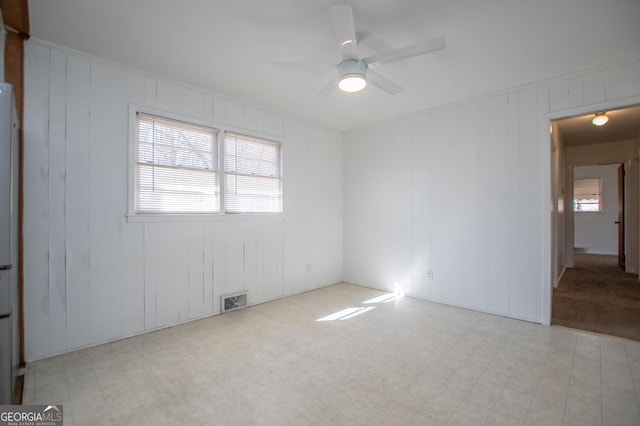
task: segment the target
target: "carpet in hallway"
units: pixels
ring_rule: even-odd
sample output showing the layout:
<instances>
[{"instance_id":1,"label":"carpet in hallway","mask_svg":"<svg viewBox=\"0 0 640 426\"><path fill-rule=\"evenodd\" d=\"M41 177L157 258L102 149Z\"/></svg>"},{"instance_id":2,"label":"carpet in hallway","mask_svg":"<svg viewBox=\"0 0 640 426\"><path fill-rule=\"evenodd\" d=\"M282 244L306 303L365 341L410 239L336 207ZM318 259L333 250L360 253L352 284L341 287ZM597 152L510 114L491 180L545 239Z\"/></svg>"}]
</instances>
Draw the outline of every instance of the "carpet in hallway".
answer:
<instances>
[{"instance_id":1,"label":"carpet in hallway","mask_svg":"<svg viewBox=\"0 0 640 426\"><path fill-rule=\"evenodd\" d=\"M568 268L563 275L557 288L553 290L552 313L552 323L559 325L632 339L640 341L640 284L637 274L625 273L617 268L617 257L587 254L574 254L574 268Z\"/></svg>"}]
</instances>

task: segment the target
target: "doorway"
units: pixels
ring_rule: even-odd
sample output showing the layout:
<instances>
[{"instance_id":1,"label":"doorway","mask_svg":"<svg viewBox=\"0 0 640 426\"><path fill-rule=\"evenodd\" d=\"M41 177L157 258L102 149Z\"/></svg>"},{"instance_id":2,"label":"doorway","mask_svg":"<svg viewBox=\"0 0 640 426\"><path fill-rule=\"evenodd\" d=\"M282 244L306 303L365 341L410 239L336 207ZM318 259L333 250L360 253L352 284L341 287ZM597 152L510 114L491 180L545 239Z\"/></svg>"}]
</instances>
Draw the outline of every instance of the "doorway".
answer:
<instances>
[{"instance_id":1,"label":"doorway","mask_svg":"<svg viewBox=\"0 0 640 426\"><path fill-rule=\"evenodd\" d=\"M552 121L552 192L554 211L552 218L552 274L554 285L552 292L551 323L640 340L640 283L638 279L638 242L639 190L638 155L640 151L640 106L606 112L610 122L600 128L592 124L595 113ZM576 213L576 202L583 204Z\"/></svg>"}]
</instances>

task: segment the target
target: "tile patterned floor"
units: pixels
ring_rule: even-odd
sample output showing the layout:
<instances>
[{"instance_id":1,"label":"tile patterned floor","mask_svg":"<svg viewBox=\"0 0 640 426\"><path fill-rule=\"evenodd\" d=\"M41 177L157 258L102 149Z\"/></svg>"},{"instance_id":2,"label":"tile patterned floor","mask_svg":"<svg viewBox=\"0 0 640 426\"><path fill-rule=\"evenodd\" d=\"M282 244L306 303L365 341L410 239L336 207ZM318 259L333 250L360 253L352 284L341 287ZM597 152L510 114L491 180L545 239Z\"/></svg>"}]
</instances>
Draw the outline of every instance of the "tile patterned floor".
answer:
<instances>
[{"instance_id":1,"label":"tile patterned floor","mask_svg":"<svg viewBox=\"0 0 640 426\"><path fill-rule=\"evenodd\" d=\"M43 360L27 366L24 403L64 404L65 425L335 425L631 425L640 425L640 342L586 333L560 327L548 327L408 298L387 299L382 292L347 284L341 284L148 334Z\"/></svg>"}]
</instances>

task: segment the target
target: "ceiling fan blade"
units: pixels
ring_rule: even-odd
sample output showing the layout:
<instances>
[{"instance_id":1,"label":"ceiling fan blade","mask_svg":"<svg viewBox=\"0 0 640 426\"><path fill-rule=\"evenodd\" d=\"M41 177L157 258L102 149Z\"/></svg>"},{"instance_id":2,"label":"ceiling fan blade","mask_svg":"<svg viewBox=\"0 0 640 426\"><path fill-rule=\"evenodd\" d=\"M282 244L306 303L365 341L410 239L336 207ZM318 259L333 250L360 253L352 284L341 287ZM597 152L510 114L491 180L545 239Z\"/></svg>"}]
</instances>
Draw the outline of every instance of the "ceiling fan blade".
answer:
<instances>
[{"instance_id":1,"label":"ceiling fan blade","mask_svg":"<svg viewBox=\"0 0 640 426\"><path fill-rule=\"evenodd\" d=\"M372 50L376 52L384 52L392 50L393 48L383 41L369 32L356 32L356 36L358 47L365 46Z\"/></svg>"},{"instance_id":2,"label":"ceiling fan blade","mask_svg":"<svg viewBox=\"0 0 640 426\"><path fill-rule=\"evenodd\" d=\"M337 78L334 78L322 89L316 94L315 99L321 100L324 99L336 91L337 87Z\"/></svg>"},{"instance_id":3,"label":"ceiling fan blade","mask_svg":"<svg viewBox=\"0 0 640 426\"><path fill-rule=\"evenodd\" d=\"M320 70L335 69L335 64L325 63L316 63L294 62L268 62L264 64L264 69L295 69L316 70Z\"/></svg>"},{"instance_id":4,"label":"ceiling fan blade","mask_svg":"<svg viewBox=\"0 0 640 426\"><path fill-rule=\"evenodd\" d=\"M403 91L404 88L391 81L377 73L368 69L367 74L367 81L373 85L393 95L395 95Z\"/></svg>"},{"instance_id":5,"label":"ceiling fan blade","mask_svg":"<svg viewBox=\"0 0 640 426\"><path fill-rule=\"evenodd\" d=\"M369 66L373 67L405 59L443 49L446 47L445 37L439 37L433 39L422 41L415 44L368 57L362 60Z\"/></svg>"},{"instance_id":6,"label":"ceiling fan blade","mask_svg":"<svg viewBox=\"0 0 640 426\"><path fill-rule=\"evenodd\" d=\"M349 6L335 6L330 8L330 16L335 36L342 54L343 59L358 59L357 52L357 44L354 21L352 8Z\"/></svg>"}]
</instances>

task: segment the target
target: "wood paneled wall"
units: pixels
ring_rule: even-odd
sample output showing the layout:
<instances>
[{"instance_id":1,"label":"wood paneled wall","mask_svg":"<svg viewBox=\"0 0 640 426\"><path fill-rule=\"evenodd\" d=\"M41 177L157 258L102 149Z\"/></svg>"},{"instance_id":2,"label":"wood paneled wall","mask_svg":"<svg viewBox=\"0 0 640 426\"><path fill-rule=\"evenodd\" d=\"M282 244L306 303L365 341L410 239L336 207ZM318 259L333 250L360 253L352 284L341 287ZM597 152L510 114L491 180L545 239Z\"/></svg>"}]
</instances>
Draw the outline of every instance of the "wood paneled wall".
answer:
<instances>
[{"instance_id":1,"label":"wood paneled wall","mask_svg":"<svg viewBox=\"0 0 640 426\"><path fill-rule=\"evenodd\" d=\"M549 119L559 117L565 111L587 113L589 108L616 104L622 106L640 99L640 62L636 60L553 81L542 82L357 130L345 135L345 280L386 290L399 286L409 295L442 303L538 322L548 322L551 277L551 211L551 158ZM427 271L433 271L433 279L429 279Z\"/></svg>"},{"instance_id":2,"label":"wood paneled wall","mask_svg":"<svg viewBox=\"0 0 640 426\"><path fill-rule=\"evenodd\" d=\"M219 313L219 295L248 289L250 305L342 281L342 139L341 135L217 95L32 39L26 45L25 138L25 299L27 361ZM274 217L242 216L199 222L133 223L126 220L129 128L128 107L132 103L231 127L246 132L283 139L284 171L284 215Z\"/></svg>"}]
</instances>

